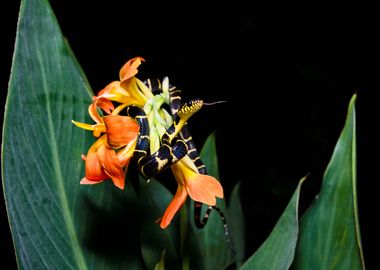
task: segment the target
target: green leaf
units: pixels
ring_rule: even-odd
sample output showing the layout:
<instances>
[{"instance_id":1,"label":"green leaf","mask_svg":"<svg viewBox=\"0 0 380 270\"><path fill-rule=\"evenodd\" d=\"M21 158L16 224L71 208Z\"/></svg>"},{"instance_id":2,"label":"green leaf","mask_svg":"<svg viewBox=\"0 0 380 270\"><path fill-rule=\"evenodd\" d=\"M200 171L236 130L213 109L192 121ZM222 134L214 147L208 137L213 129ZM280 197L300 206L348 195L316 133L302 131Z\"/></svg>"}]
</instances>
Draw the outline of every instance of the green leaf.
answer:
<instances>
[{"instance_id":1,"label":"green leaf","mask_svg":"<svg viewBox=\"0 0 380 270\"><path fill-rule=\"evenodd\" d=\"M218 159L217 155L216 140L215 133L211 133L206 140L200 152L200 157L205 165L206 165L207 171L208 174L215 177L215 178L219 180L220 179L219 172Z\"/></svg>"},{"instance_id":2,"label":"green leaf","mask_svg":"<svg viewBox=\"0 0 380 270\"><path fill-rule=\"evenodd\" d=\"M165 251L163 251L159 262L155 265L154 270L165 270L165 261L164 259L165 255Z\"/></svg>"},{"instance_id":3,"label":"green leaf","mask_svg":"<svg viewBox=\"0 0 380 270\"><path fill-rule=\"evenodd\" d=\"M154 269L158 261L160 261L162 256L164 256L165 264L165 269L178 269L181 264L178 230L179 225L177 215L172 221L169 227L163 230L155 221L162 217L173 196L161 183L154 179L153 179L148 183L140 177L140 200L142 219L141 237L142 253L147 270Z\"/></svg>"},{"instance_id":4,"label":"green leaf","mask_svg":"<svg viewBox=\"0 0 380 270\"><path fill-rule=\"evenodd\" d=\"M244 220L244 216L239 194L240 188L240 183L237 183L233 189L230 197L227 214L228 221L231 239L234 250L236 253L235 258L236 256L236 269L240 268L243 262L245 254L245 233Z\"/></svg>"},{"instance_id":5,"label":"green leaf","mask_svg":"<svg viewBox=\"0 0 380 270\"><path fill-rule=\"evenodd\" d=\"M4 194L19 269L142 269L141 249L139 244L140 238L138 233L139 227L138 209L136 205L136 195L129 185L122 191L114 187L110 181L95 186L82 186L78 183L84 175L84 170L80 155L87 152L89 145L95 140L90 132L77 128L71 123L71 119L91 123L87 113L87 108L91 101L92 93L84 75L62 34L55 17L47 0L22 0L21 5L4 121L2 147L2 166Z\"/></svg>"},{"instance_id":6,"label":"green leaf","mask_svg":"<svg viewBox=\"0 0 380 270\"><path fill-rule=\"evenodd\" d=\"M295 252L298 235L298 208L301 185L305 179L303 177L300 181L289 203L269 236L259 248L243 265L239 270L259 269L284 270L289 268L293 260Z\"/></svg>"},{"instance_id":7,"label":"green leaf","mask_svg":"<svg viewBox=\"0 0 380 270\"><path fill-rule=\"evenodd\" d=\"M193 230L198 240L200 250L204 263L205 263L204 268L209 270L216 269L218 270L223 269L234 262L234 259L232 251L228 245L227 239L226 239L222 220L220 216L216 211L212 211L206 226L202 229L198 229L194 224L194 222L191 222ZM215 134L213 132L207 139L201 151L200 156L206 167L209 175L213 176L219 180L219 175L218 162L216 148ZM217 205L223 213L227 213L225 200L217 199ZM190 213L193 213L194 208L193 203L190 208ZM204 210L207 206L203 206Z\"/></svg>"},{"instance_id":8,"label":"green leaf","mask_svg":"<svg viewBox=\"0 0 380 270\"><path fill-rule=\"evenodd\" d=\"M360 237L356 191L356 137L355 132L356 128L355 109L356 94L350 101L346 123L337 143L333 154L329 164L325 172L322 186L319 194L314 201L312 205L304 215L301 220L300 231L300 236L294 265L296 269L365 269Z\"/></svg>"}]
</instances>

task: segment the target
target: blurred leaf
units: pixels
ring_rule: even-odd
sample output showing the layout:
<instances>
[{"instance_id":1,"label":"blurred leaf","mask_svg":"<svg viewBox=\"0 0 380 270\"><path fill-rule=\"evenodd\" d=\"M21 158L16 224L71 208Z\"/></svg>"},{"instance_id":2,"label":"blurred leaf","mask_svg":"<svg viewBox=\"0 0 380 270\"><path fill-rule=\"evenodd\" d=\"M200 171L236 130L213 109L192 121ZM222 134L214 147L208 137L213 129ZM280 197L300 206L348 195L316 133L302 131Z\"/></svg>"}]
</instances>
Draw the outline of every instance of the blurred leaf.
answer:
<instances>
[{"instance_id":1,"label":"blurred leaf","mask_svg":"<svg viewBox=\"0 0 380 270\"><path fill-rule=\"evenodd\" d=\"M206 166L208 174L214 177L219 180L220 179L217 153L216 142L215 133L211 133L206 140L200 152L200 157Z\"/></svg>"},{"instance_id":2,"label":"blurred leaf","mask_svg":"<svg viewBox=\"0 0 380 270\"><path fill-rule=\"evenodd\" d=\"M165 259L164 261L165 255L165 251L163 251L159 262L156 264L154 270L165 270Z\"/></svg>"},{"instance_id":3,"label":"blurred leaf","mask_svg":"<svg viewBox=\"0 0 380 270\"><path fill-rule=\"evenodd\" d=\"M355 105L356 95L354 95L350 101L346 123L337 143L333 154L329 164L325 172L322 186L319 194L311 206L301 219L300 232L300 236L294 265L296 269L365 269L361 245L358 216L356 193L356 132Z\"/></svg>"},{"instance_id":4,"label":"blurred leaf","mask_svg":"<svg viewBox=\"0 0 380 270\"><path fill-rule=\"evenodd\" d=\"M204 268L208 270L217 269L217 270L224 269L234 262L233 254L228 244L225 236L223 223L221 217L216 211L212 211L206 226L202 229L198 229L192 221L191 226L198 240L200 250L204 264L205 262ZM207 139L201 151L200 156L206 166L208 174L215 177L219 180L219 174L217 154L216 149L215 134L212 133ZM223 213L227 213L225 200L217 199L217 206L221 209ZM189 216L193 216L194 206L191 204ZM207 208L204 204L203 209Z\"/></svg>"},{"instance_id":5,"label":"blurred leaf","mask_svg":"<svg viewBox=\"0 0 380 270\"><path fill-rule=\"evenodd\" d=\"M298 208L301 185L306 178L300 179L300 181L289 203L269 236L259 248L243 265L239 270L259 269L284 270L289 268L293 260L298 236Z\"/></svg>"},{"instance_id":6,"label":"blurred leaf","mask_svg":"<svg viewBox=\"0 0 380 270\"><path fill-rule=\"evenodd\" d=\"M8 92L3 131L2 152L2 161L3 183L8 215L15 247L19 269L142 269L142 263L139 230L139 212L136 195L129 185L122 191L114 187L110 181L95 186L82 186L78 183L84 175L83 162L79 156L87 151L89 146L94 140L92 134L76 127L71 123L72 119L85 122L91 121L87 115L87 108L91 101L92 92L81 69L62 34L55 17L47 0L23 0L21 4L13 62Z\"/></svg>"},{"instance_id":7,"label":"blurred leaf","mask_svg":"<svg viewBox=\"0 0 380 270\"><path fill-rule=\"evenodd\" d=\"M230 235L232 242L233 248L236 253L235 257L237 258L236 263L237 270L242 265L245 255L245 235L244 216L239 194L240 188L240 183L237 183L233 189L230 197L227 214L228 221L229 227Z\"/></svg>"},{"instance_id":8,"label":"blurred leaf","mask_svg":"<svg viewBox=\"0 0 380 270\"><path fill-rule=\"evenodd\" d=\"M148 183L140 177L140 198L142 221L141 223L142 227L141 231L142 253L147 270L153 269L162 256L163 250L165 251L165 269L178 269L181 264L179 240L179 224L177 216L173 219L169 227L165 229L161 229L158 223L154 222L161 217L165 211L173 196L161 183L154 179L153 179Z\"/></svg>"}]
</instances>

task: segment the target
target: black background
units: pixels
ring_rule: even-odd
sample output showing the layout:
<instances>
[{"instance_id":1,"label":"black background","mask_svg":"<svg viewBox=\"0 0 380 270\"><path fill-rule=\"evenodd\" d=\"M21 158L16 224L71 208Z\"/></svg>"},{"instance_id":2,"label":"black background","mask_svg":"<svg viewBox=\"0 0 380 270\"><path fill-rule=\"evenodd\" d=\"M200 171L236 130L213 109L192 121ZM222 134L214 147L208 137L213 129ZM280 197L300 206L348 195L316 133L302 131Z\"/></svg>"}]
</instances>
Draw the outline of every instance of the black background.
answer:
<instances>
[{"instance_id":1,"label":"black background","mask_svg":"<svg viewBox=\"0 0 380 270\"><path fill-rule=\"evenodd\" d=\"M252 2L248 5L238 3L218 4L211 7L188 2L172 5L143 2L139 4L112 0L83 2L53 0L52 6L60 24L94 91L98 91L112 80L117 80L120 67L132 57L140 56L146 59L138 74L139 79L169 77L171 83L183 90L184 98L201 98L207 102L226 100L223 104L205 107L188 121L196 144L200 147L210 132L216 131L221 178L227 197L236 183L241 182L241 197L246 220L247 256L253 253L269 234L300 179L310 172L309 180L303 185L300 208L301 215L318 191L322 176L344 123L349 100L357 92L358 186L359 214L365 259L368 266L375 261L373 247L375 232L374 216L378 204L375 200L375 186L379 180L373 156L378 149L374 145L378 133L375 129L379 122L378 102L375 93L379 90L380 61L378 36L379 30L379 17L375 13L374 7L353 5L332 6L325 4L294 5ZM1 77L2 104L4 104L12 57L19 5L15 0L1 11ZM15 262L3 198L1 204L1 244L3 249L1 264Z\"/></svg>"}]
</instances>

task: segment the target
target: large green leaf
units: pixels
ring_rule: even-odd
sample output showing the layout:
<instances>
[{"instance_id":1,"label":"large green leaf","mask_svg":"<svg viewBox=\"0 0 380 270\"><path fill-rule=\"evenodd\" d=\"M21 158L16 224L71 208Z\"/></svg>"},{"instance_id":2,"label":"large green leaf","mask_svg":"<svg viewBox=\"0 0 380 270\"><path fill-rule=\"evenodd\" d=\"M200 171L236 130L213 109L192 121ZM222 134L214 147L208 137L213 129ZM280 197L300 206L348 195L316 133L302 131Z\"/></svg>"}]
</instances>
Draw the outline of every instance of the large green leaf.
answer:
<instances>
[{"instance_id":1,"label":"large green leaf","mask_svg":"<svg viewBox=\"0 0 380 270\"><path fill-rule=\"evenodd\" d=\"M162 216L173 197L169 190L164 187L161 183L154 179L153 179L148 183L140 177L140 203L142 206L142 230L141 228L142 253L147 270L154 269L159 261L163 260L165 265L165 270L174 269L178 269L181 264L179 241L178 222L177 218L174 218L169 227L161 230L160 225L154 222ZM161 268L164 263L162 261Z\"/></svg>"},{"instance_id":2,"label":"large green leaf","mask_svg":"<svg viewBox=\"0 0 380 270\"><path fill-rule=\"evenodd\" d=\"M223 269L235 261L231 248L229 246L225 235L223 223L221 218L216 211L212 211L206 226L202 229L198 229L194 224L194 222L191 222L193 231L197 237L201 254L205 265L204 264L205 269ZM216 148L215 134L213 132L207 139L201 151L200 156L206 166L208 174L219 179L219 175L218 162ZM227 211L225 200L217 199L217 205L225 215ZM192 213L194 208L192 204L189 211Z\"/></svg>"},{"instance_id":3,"label":"large green leaf","mask_svg":"<svg viewBox=\"0 0 380 270\"><path fill-rule=\"evenodd\" d=\"M236 264L237 270L241 266L244 260L245 254L245 228L244 223L245 225L243 209L241 204L240 195L240 183L237 183L233 189L230 198L228 206L227 216L229 225L231 239L233 248L235 252Z\"/></svg>"},{"instance_id":4,"label":"large green leaf","mask_svg":"<svg viewBox=\"0 0 380 270\"><path fill-rule=\"evenodd\" d=\"M301 219L300 232L300 237L297 249L294 265L296 269L365 269L361 245L356 194L356 140L355 129L356 125L355 112L355 105L356 95L354 95L350 101L346 123L337 143L333 154L329 164L325 172L322 186L319 194L312 205Z\"/></svg>"},{"instance_id":5,"label":"large green leaf","mask_svg":"<svg viewBox=\"0 0 380 270\"><path fill-rule=\"evenodd\" d=\"M244 263L240 270L261 269L282 270L289 269L294 257L298 235L298 231L299 227L298 222L298 208L301 185L305 178L303 178L299 183L297 188L283 213L269 236L256 252Z\"/></svg>"},{"instance_id":6,"label":"large green leaf","mask_svg":"<svg viewBox=\"0 0 380 270\"><path fill-rule=\"evenodd\" d=\"M3 131L2 152L2 165L4 193L19 269L140 269L142 265L140 242L138 210L136 206L136 196L129 184L123 192L108 182L93 186L82 186L78 183L85 173L80 157L94 140L91 134L72 125L71 120L90 122L87 116L87 107L91 101L91 90L82 71L60 31L58 24L47 0L23 0L21 4L15 49L8 92Z\"/></svg>"}]
</instances>

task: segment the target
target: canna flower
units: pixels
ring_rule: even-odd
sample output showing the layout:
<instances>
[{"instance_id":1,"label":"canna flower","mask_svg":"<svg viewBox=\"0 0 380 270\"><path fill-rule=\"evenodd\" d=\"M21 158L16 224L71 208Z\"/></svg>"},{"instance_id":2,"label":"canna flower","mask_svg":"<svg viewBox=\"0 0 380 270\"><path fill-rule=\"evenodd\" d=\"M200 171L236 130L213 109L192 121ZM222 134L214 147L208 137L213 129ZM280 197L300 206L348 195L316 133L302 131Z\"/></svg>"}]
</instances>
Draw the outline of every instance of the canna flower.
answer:
<instances>
[{"instance_id":1,"label":"canna flower","mask_svg":"<svg viewBox=\"0 0 380 270\"><path fill-rule=\"evenodd\" d=\"M163 230L168 226L176 213L182 206L185 202L188 195L192 200L213 206L216 206L216 197L223 198L223 189L219 181L214 177L207 175L199 174L197 169L194 164L188 156L185 157L171 166L173 173L178 184L177 190L172 200L169 204L163 216L160 221L160 226Z\"/></svg>"},{"instance_id":2,"label":"canna flower","mask_svg":"<svg viewBox=\"0 0 380 270\"><path fill-rule=\"evenodd\" d=\"M103 89L97 94L99 95L93 97L94 101L95 107L100 106L101 108L102 102L107 101L109 102L114 101L123 104L127 106L133 104L143 108L148 99L153 98L153 95L145 85L145 84L135 77L138 72L138 68L145 60L140 57L135 57L127 62L119 71L119 81L114 81L110 83Z\"/></svg>"},{"instance_id":3,"label":"canna flower","mask_svg":"<svg viewBox=\"0 0 380 270\"><path fill-rule=\"evenodd\" d=\"M132 118L125 116L118 116L111 115L104 117L105 130L106 128L106 134L102 135L90 148L86 156L82 155L82 159L85 161L85 177L79 182L82 184L96 184L108 179L111 179L114 185L121 189L123 189L125 185L125 173L124 168L127 169L135 147L139 130L138 124Z\"/></svg>"},{"instance_id":4,"label":"canna flower","mask_svg":"<svg viewBox=\"0 0 380 270\"><path fill-rule=\"evenodd\" d=\"M139 130L139 127L136 121L130 117L117 115L118 109L111 112L113 105L102 99L99 102L99 106L107 112L112 114L101 117L98 112L94 103L89 106L89 113L96 124L90 124L82 123L72 120L75 125L81 128L92 131L95 137L100 137L88 150L87 156L82 155L82 158L85 162L85 177L79 182L82 184L95 184L103 182L104 180L111 179L115 186L121 189L125 187L125 175L124 168L127 168L135 147Z\"/></svg>"},{"instance_id":5,"label":"canna flower","mask_svg":"<svg viewBox=\"0 0 380 270\"><path fill-rule=\"evenodd\" d=\"M91 124L83 123L72 120L75 125L81 128L92 131L94 136L99 138L88 150L87 156L82 155L82 158L85 162L85 168L86 176L81 180L80 184L96 184L108 179L112 180L115 186L123 189L125 184L125 171L133 154L133 151L136 145L139 127L135 120L127 116L121 116L117 114L126 106L133 104L142 107L153 95L145 85L134 76L138 73L138 68L145 59L137 57L130 60L120 69L119 76L120 81L113 81L100 91L97 96L93 96L93 102L88 106L88 111L95 124ZM122 103L115 109L112 101ZM98 109L100 109L107 115L103 117L100 115Z\"/></svg>"}]
</instances>

